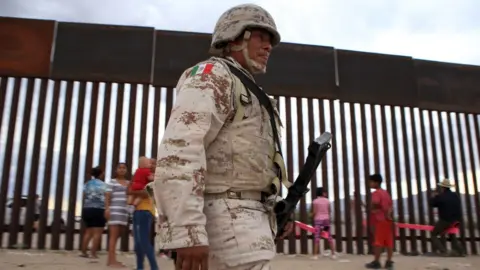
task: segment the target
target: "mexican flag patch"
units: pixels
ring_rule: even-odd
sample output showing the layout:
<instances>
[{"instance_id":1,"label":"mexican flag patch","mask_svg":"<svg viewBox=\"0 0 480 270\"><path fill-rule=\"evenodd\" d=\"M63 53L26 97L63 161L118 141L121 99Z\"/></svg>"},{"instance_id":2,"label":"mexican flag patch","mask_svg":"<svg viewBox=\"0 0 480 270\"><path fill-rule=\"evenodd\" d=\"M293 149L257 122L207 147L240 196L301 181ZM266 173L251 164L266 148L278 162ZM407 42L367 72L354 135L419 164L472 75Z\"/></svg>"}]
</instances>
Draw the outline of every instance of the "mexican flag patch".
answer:
<instances>
[{"instance_id":1,"label":"mexican flag patch","mask_svg":"<svg viewBox=\"0 0 480 270\"><path fill-rule=\"evenodd\" d=\"M207 74L211 73L213 66L213 64L209 63L205 63L198 65L194 67L191 71L190 76L192 76L200 74Z\"/></svg>"}]
</instances>

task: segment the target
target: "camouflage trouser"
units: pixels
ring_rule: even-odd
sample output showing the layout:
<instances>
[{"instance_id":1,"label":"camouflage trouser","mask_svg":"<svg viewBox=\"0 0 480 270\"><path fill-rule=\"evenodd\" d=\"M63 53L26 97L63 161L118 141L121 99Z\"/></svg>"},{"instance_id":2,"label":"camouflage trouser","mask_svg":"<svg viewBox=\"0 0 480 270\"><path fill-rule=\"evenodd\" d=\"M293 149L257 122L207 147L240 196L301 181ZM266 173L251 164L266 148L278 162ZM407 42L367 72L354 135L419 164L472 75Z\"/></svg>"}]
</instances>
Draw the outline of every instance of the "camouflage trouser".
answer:
<instances>
[{"instance_id":1,"label":"camouflage trouser","mask_svg":"<svg viewBox=\"0 0 480 270\"><path fill-rule=\"evenodd\" d=\"M263 270L270 269L270 261L275 257L275 246L267 212L263 204L257 201L216 198L209 198L207 196L205 201L204 212L207 218L207 224L206 228L208 234L210 255L209 268L217 270L226 269L236 269L241 270L245 269Z\"/></svg>"}]
</instances>

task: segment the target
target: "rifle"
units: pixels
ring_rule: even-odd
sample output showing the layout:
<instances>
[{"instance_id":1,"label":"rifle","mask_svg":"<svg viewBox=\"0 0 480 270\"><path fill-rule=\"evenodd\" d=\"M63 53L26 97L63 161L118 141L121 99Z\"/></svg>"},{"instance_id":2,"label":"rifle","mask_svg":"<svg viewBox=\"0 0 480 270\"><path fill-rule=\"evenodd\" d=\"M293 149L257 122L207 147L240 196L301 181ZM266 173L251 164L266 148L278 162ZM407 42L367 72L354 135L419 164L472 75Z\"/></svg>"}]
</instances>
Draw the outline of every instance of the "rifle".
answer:
<instances>
[{"instance_id":1,"label":"rifle","mask_svg":"<svg viewBox=\"0 0 480 270\"><path fill-rule=\"evenodd\" d=\"M286 198L280 201L275 205L274 210L277 221L277 237L282 235L284 232L284 227L290 219L295 210L296 206L302 197L310 190L308 186L319 165L326 153L331 147L330 143L332 136L329 132L324 132L309 145L308 150L308 154L305 163L293 185L289 189Z\"/></svg>"}]
</instances>

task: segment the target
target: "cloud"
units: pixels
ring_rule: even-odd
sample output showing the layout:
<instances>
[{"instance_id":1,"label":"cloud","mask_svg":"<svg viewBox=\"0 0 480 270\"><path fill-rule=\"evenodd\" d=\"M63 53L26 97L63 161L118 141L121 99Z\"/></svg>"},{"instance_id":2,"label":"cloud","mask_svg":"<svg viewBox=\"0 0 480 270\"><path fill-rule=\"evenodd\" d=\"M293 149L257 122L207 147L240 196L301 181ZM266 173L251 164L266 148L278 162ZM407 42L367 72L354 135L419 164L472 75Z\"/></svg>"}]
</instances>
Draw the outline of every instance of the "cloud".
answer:
<instances>
[{"instance_id":1,"label":"cloud","mask_svg":"<svg viewBox=\"0 0 480 270\"><path fill-rule=\"evenodd\" d=\"M267 8L274 17L284 41L318 45L328 45L336 48L413 56L418 58L480 65L480 51L476 48L480 47L480 22L477 14L480 9L480 2L473 0L454 1L450 0L433 1L396 0L386 1L380 0L354 1L342 0L310 1L265 0L252 2ZM218 17L231 6L245 2L240 0L215 1L211 0L200 1L186 0L182 1L116 0L95 1L91 0L78 1L74 0L38 0L34 2L26 0L0 2L0 15L7 16L52 19L60 21L147 26L159 29L211 33Z\"/></svg>"}]
</instances>

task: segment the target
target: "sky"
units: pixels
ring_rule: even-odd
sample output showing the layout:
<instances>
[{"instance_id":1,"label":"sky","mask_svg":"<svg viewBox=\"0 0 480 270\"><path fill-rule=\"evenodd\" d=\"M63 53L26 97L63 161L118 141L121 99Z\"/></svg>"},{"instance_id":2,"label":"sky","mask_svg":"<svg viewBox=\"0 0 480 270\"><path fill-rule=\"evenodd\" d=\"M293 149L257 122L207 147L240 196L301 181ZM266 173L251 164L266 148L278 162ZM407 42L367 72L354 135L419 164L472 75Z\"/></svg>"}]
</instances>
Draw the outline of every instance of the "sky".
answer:
<instances>
[{"instance_id":1,"label":"sky","mask_svg":"<svg viewBox=\"0 0 480 270\"><path fill-rule=\"evenodd\" d=\"M298 43L331 46L335 48L411 56L415 58L480 65L480 22L478 18L479 2L475 0L462 0L458 1L448 0L366 0L362 1L346 0L320 0L316 1L304 0L291 1L283 0L273 0L255 1L249 1L263 6L274 16L283 41ZM235 0L206 0L202 1L184 0L139 0L135 1L125 0L85 0L81 1L71 0L2 0L0 4L0 16L23 17L75 22L145 26L166 30L175 30L211 33L218 17L229 7L246 2Z\"/></svg>"},{"instance_id":2,"label":"sky","mask_svg":"<svg viewBox=\"0 0 480 270\"><path fill-rule=\"evenodd\" d=\"M356 1L350 0L288 1L250 1L267 9L275 19L284 42L329 46L342 49L410 56L414 58L476 65L480 65L480 21L478 17L480 2L473 0L455 1L439 0L435 1L427 0L420 1L402 0L372 0ZM209 0L199 1L185 0L181 1L111 0L96 1L88 0L79 1L73 0L1 0L0 5L0 16L46 19L69 22L75 22L143 26L154 27L159 30L172 30L211 33L218 17L228 8L245 2L228 0L218 1ZM4 160L4 149L8 133L7 128L10 109L7 102L0 134L0 160ZM88 88L85 107L81 155L85 155L86 134L90 104L90 90ZM18 156L20 128L15 131L14 159ZM44 160L48 132L44 129L41 160ZM120 159L125 158L126 130L121 143ZM147 149L151 147L152 126L146 131ZM137 146L141 134L137 119L134 142ZM343 169L339 167L340 178L353 183L353 176L343 176ZM78 90L75 91L72 103L74 112L78 103ZM23 106L20 105L17 117L18 126L23 118ZM60 133L58 128L54 153L58 154ZM70 179L71 157L68 158L66 182ZM67 153L71 154L73 150L73 138L69 138ZM95 145L99 146L100 128L97 124ZM16 169L13 162L10 179L15 179ZM316 136L321 132L317 124L320 116L316 113ZM33 109L38 106L38 95L34 95ZM112 151L112 136L109 136L108 151ZM137 98L137 116L139 112L141 94ZM298 164L298 151L294 151L294 163ZM349 158L349 173L353 170L353 160ZM52 106L47 101L46 119ZM31 129L37 120L32 112ZM311 138L303 136L305 148ZM154 112L150 108L148 118L150 123ZM6 99L10 101L12 89L9 88ZM30 153L33 140L31 135L28 143ZM347 145L351 146L351 135L349 130ZM24 100L25 86L22 86L22 95L19 99ZM60 105L65 98L63 87L62 89ZM31 163L27 158L26 177ZM295 116L292 120L294 131L297 124ZM304 134L308 134L308 125L304 124ZM467 167L470 172L475 166L467 163ZM159 115L165 115L165 109L163 105ZM46 101L51 100L51 86ZM340 197L345 197L341 183ZM71 122L75 121L75 114L71 113ZM116 94L112 95L112 103L115 104ZM101 119L100 107L96 118ZM84 171L84 164L82 160L80 171ZM333 193L333 184L330 182L330 192ZM116 107L112 106L110 111L114 114ZM293 136L295 146L299 138ZM138 147L134 146L134 155L138 152ZM40 163L40 173L44 168L44 164ZM107 167L107 176L111 175L111 170ZM415 150L411 147L410 160ZM62 104L59 109L59 116L63 111ZM434 123L436 132L438 132L438 123ZM294 172L298 173L298 166L294 166ZM281 109L286 104L282 98ZM362 168L359 175L366 175ZM103 100L103 88L99 98ZM403 179L406 172L401 168ZM347 113L347 128L350 120ZM327 120L327 129L332 124ZM98 153L93 161L98 162ZM452 170L451 158L448 166ZM129 100L125 98L124 104L128 104ZM111 120L110 131L114 128ZM477 154L474 159L479 164ZM406 187L406 182L402 181L402 186ZM160 127L159 137L163 134ZM417 153L423 156L423 150ZM10 184L10 193L14 189ZM59 167L54 164L54 171ZM163 93L162 102L166 99ZM294 104L292 111L297 110ZM0 162L1 170L4 162ZM64 192L68 192L68 184ZM329 114L324 116L329 120ZM381 171L385 171L382 164ZM340 154L339 161L343 160ZM284 121L286 116L282 113Z\"/></svg>"}]
</instances>

